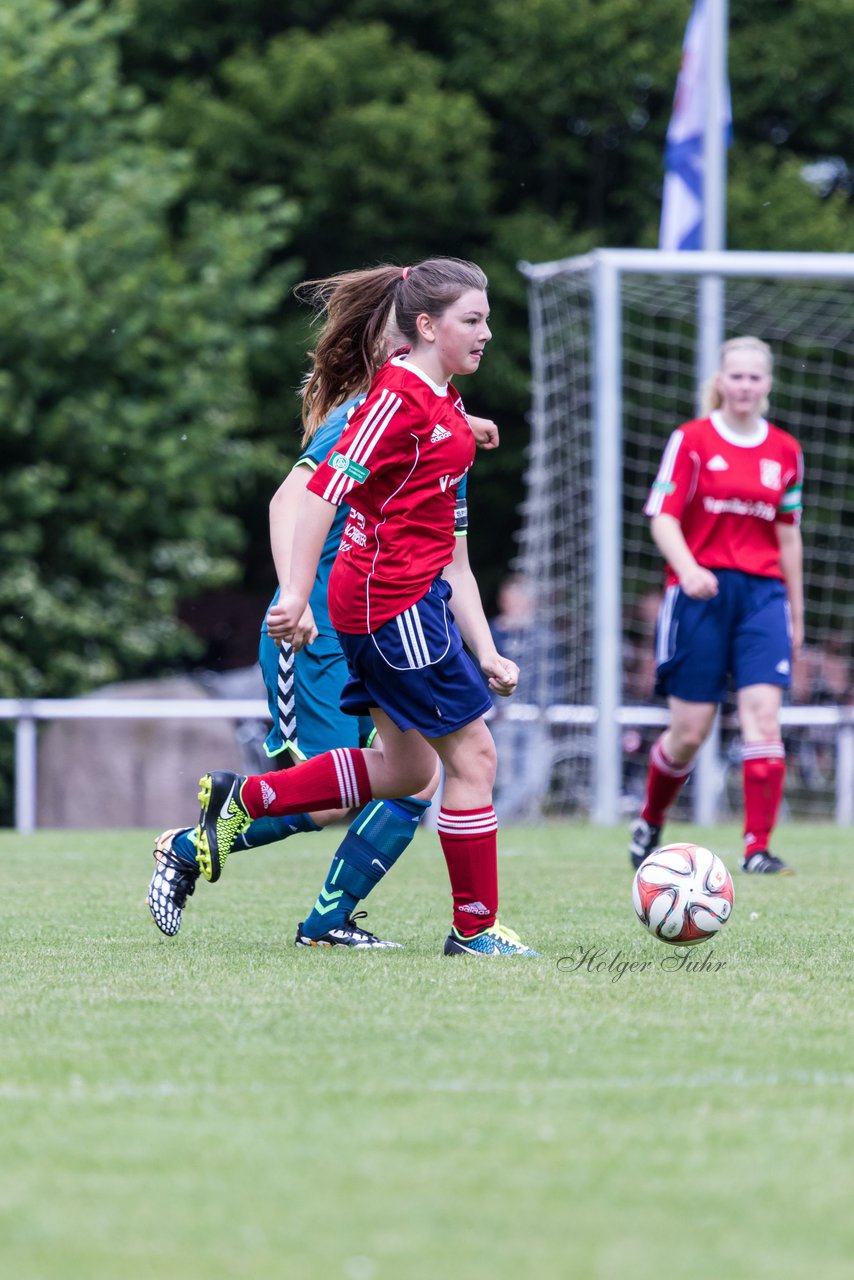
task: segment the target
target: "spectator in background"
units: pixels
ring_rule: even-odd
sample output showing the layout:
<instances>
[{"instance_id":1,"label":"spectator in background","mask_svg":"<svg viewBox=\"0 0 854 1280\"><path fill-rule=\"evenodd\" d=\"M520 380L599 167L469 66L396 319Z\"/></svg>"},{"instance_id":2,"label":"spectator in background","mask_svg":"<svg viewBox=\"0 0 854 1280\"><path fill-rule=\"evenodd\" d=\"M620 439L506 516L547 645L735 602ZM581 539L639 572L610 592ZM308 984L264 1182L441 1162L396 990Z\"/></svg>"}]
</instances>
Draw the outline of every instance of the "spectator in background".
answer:
<instances>
[{"instance_id":1,"label":"spectator in background","mask_svg":"<svg viewBox=\"0 0 854 1280\"><path fill-rule=\"evenodd\" d=\"M652 703L655 697L655 634L657 618L662 599L661 590L647 592L631 604L627 610L623 652L623 698L627 705L646 705ZM624 762L623 773L623 802L626 812L636 812L643 799L648 755L657 735L655 727L630 725L625 727L621 737Z\"/></svg>"},{"instance_id":2,"label":"spectator in background","mask_svg":"<svg viewBox=\"0 0 854 1280\"><path fill-rule=\"evenodd\" d=\"M625 631L626 642L624 648L624 697L627 703L646 704L651 702L655 694L656 675L654 643L658 613L662 602L662 592L657 590L646 592L628 608Z\"/></svg>"},{"instance_id":3,"label":"spectator in background","mask_svg":"<svg viewBox=\"0 0 854 1280\"><path fill-rule=\"evenodd\" d=\"M854 700L854 682L850 665L844 651L844 640L840 637L830 637L824 646L818 645L805 646L794 663L790 693L794 705L832 706L847 706ZM820 792L830 785L834 773L837 744L836 731L829 726L808 726L801 728L790 728L785 737L787 754L801 781L808 791Z\"/></svg>"},{"instance_id":4,"label":"spectator in background","mask_svg":"<svg viewBox=\"0 0 854 1280\"><path fill-rule=\"evenodd\" d=\"M506 701L493 697L495 712L490 722L498 757L495 809L501 822L521 822L538 819L549 784L550 764L550 734L543 712L562 697L562 665L556 631L540 619L534 586L525 574L514 572L504 578L499 587L496 600L498 611L489 623L496 649L519 665L520 675L512 711L506 707Z\"/></svg>"}]
</instances>

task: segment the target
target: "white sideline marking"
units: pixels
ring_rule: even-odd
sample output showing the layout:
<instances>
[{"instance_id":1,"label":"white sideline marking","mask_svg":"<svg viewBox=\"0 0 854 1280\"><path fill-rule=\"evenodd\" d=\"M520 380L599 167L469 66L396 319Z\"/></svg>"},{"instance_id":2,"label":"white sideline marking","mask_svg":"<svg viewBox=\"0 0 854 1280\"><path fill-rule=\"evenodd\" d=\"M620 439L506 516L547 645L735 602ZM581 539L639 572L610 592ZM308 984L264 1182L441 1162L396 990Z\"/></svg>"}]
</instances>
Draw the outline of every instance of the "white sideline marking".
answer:
<instances>
[{"instance_id":1,"label":"white sideline marking","mask_svg":"<svg viewBox=\"0 0 854 1280\"><path fill-rule=\"evenodd\" d=\"M498 1082L475 1077L470 1080L404 1081L383 1081L383 1094L409 1094L415 1089L425 1092L444 1093L490 1092L498 1094L523 1092L529 1097L539 1091L572 1092L620 1090L678 1090L729 1087L737 1089L760 1087L854 1088L854 1073L830 1072L773 1072L766 1074L713 1070L694 1074L588 1077L546 1080L520 1085L518 1081ZM225 1083L221 1087L164 1081L139 1085L130 1081L91 1085L75 1076L67 1086L46 1090L12 1081L0 1082L0 1102L81 1102L107 1104L127 1099L148 1098L158 1099L215 1096L233 1090L233 1084ZM370 1095L376 1091L370 1088L354 1089L352 1084L333 1085L327 1081L317 1087L319 1092ZM259 1083L243 1087L246 1093L265 1093L267 1087Z\"/></svg>"}]
</instances>

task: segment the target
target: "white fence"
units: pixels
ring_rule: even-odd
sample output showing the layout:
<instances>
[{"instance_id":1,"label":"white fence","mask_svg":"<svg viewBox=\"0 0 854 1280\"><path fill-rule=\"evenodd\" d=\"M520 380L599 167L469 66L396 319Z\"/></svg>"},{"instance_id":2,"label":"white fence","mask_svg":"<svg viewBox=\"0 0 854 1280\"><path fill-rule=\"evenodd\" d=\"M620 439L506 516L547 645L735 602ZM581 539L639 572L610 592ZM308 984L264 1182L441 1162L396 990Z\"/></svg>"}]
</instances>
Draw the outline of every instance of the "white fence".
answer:
<instances>
[{"instance_id":1,"label":"white fence","mask_svg":"<svg viewBox=\"0 0 854 1280\"><path fill-rule=\"evenodd\" d=\"M70 720L258 720L270 721L266 701L255 699L144 699L76 698L72 699L0 699L0 719L15 719L15 794L14 817L16 831L28 833L36 829L38 753L37 748L37 723L41 721Z\"/></svg>"},{"instance_id":2,"label":"white fence","mask_svg":"<svg viewBox=\"0 0 854 1280\"><path fill-rule=\"evenodd\" d=\"M78 698L74 699L0 699L0 719L15 720L15 828L25 834L36 830L37 756L37 722L59 720L229 719L238 720L270 720L266 702L255 699L225 699L195 700ZM830 729L836 736L835 811L826 815L840 825L854 825L854 707L798 707L783 708L781 719L784 727ZM509 704L507 714L516 719L544 719L548 725L596 726L599 717L595 707L555 705L544 711L526 704ZM663 708L644 706L621 706L615 715L619 728L641 728L666 724L667 713ZM620 821L616 810L611 821Z\"/></svg>"}]
</instances>

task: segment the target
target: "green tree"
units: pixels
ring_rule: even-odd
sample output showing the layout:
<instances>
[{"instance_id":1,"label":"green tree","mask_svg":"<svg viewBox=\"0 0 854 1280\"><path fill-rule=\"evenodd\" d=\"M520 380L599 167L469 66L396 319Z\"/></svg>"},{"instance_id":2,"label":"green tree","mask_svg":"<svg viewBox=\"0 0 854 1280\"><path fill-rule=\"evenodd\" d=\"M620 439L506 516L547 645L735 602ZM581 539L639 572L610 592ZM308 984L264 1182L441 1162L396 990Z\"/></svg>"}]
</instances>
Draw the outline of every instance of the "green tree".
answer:
<instances>
[{"instance_id":1,"label":"green tree","mask_svg":"<svg viewBox=\"0 0 854 1280\"><path fill-rule=\"evenodd\" d=\"M285 245L293 212L275 189L256 186L228 208L193 198L195 157L158 139L158 113L120 78L116 43L125 19L95 1L64 10L50 0L10 0L3 13L0 49L0 156L5 178L0 210L0 415L4 460L0 491L0 696L69 694L115 678L166 667L193 654L195 638L176 621L176 601L238 576L244 531L228 510L233 492L254 485L259 467L269 467L272 450L255 437L255 397L247 373L254 353L274 340L267 319L287 284L287 269L266 270L271 254Z\"/></svg>"}]
</instances>

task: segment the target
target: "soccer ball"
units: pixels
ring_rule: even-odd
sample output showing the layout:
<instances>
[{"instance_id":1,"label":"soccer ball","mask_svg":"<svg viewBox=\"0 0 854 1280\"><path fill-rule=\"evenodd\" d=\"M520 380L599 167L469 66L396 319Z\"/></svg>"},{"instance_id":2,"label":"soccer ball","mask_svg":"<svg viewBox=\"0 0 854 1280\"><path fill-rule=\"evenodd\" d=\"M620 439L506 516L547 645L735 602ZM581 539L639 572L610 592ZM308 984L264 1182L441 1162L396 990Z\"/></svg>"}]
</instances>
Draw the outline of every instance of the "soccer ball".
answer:
<instances>
[{"instance_id":1,"label":"soccer ball","mask_svg":"<svg viewBox=\"0 0 854 1280\"><path fill-rule=\"evenodd\" d=\"M655 937L666 943L683 946L694 945L713 937L729 919L732 910L734 893L733 883L729 872L719 857L707 849L690 843L675 843L656 849L644 861L635 874L632 892L634 907L639 920Z\"/></svg>"}]
</instances>

